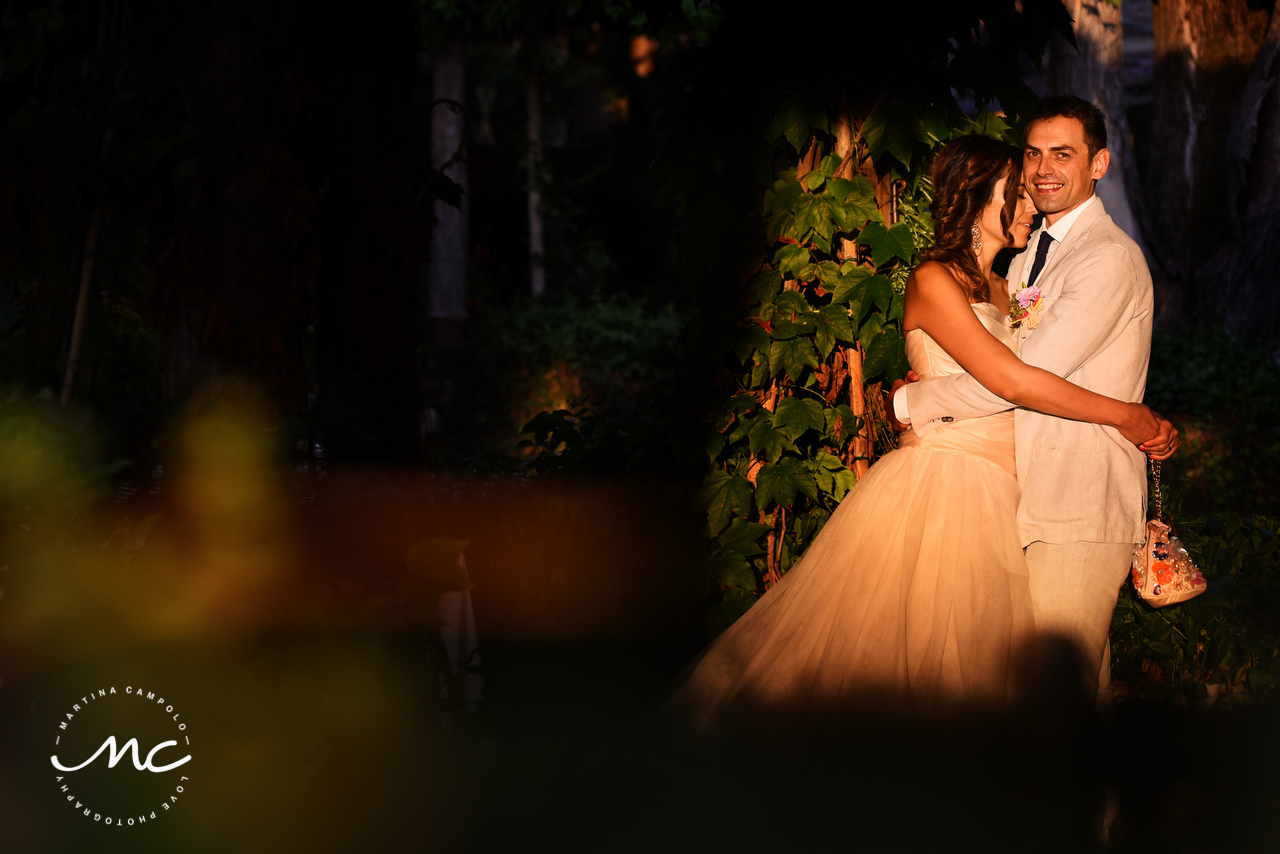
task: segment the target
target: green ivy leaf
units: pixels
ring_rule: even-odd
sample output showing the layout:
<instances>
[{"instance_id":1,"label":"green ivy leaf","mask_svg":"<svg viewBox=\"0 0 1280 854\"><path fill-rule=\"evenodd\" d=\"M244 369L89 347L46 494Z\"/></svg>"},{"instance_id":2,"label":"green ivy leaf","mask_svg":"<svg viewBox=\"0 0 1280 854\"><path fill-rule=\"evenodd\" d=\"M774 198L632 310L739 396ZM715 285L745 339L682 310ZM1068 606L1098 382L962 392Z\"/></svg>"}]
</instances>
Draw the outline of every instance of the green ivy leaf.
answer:
<instances>
[{"instance_id":1,"label":"green ivy leaf","mask_svg":"<svg viewBox=\"0 0 1280 854\"><path fill-rule=\"evenodd\" d=\"M810 262L810 252L802 246L788 244L783 246L775 253L774 264L783 276L794 276Z\"/></svg>"},{"instance_id":2,"label":"green ivy leaf","mask_svg":"<svg viewBox=\"0 0 1280 854\"><path fill-rule=\"evenodd\" d=\"M804 181L805 186L812 192L816 192L823 184L826 180L827 176L820 171L816 170L810 172L805 176Z\"/></svg>"},{"instance_id":3,"label":"green ivy leaf","mask_svg":"<svg viewBox=\"0 0 1280 854\"><path fill-rule=\"evenodd\" d=\"M815 400L795 397L786 397L779 401L772 419L773 426L793 441L798 440L807 430L812 429L822 432L826 428L822 405Z\"/></svg>"},{"instance_id":4,"label":"green ivy leaf","mask_svg":"<svg viewBox=\"0 0 1280 854\"><path fill-rule=\"evenodd\" d=\"M834 182L828 183L828 194L838 200L838 215L841 231L850 232L861 228L869 221L884 222L875 202L874 187L866 178L860 176L852 181L837 180L841 183L838 190L833 186Z\"/></svg>"},{"instance_id":5,"label":"green ivy leaf","mask_svg":"<svg viewBox=\"0 0 1280 854\"><path fill-rule=\"evenodd\" d=\"M975 132L1021 147L1022 139L1013 127L1004 117L982 108L975 120L971 120Z\"/></svg>"},{"instance_id":6,"label":"green ivy leaf","mask_svg":"<svg viewBox=\"0 0 1280 854\"><path fill-rule=\"evenodd\" d=\"M817 211L817 217L813 225L815 237L820 237L827 246L824 251L829 252L829 243L838 225L832 208L823 197L816 197L818 202Z\"/></svg>"},{"instance_id":7,"label":"green ivy leaf","mask_svg":"<svg viewBox=\"0 0 1280 854\"><path fill-rule=\"evenodd\" d=\"M795 179L793 171L790 175L780 178L773 183L772 187L765 191L761 209L766 215L781 211L792 211L796 203L803 193L803 186Z\"/></svg>"},{"instance_id":8,"label":"green ivy leaf","mask_svg":"<svg viewBox=\"0 0 1280 854\"><path fill-rule=\"evenodd\" d=\"M784 369L792 382L799 382L805 367L818 368L818 363L812 343L805 337L797 337L786 340L773 342L770 353L770 369L775 377L779 369Z\"/></svg>"},{"instance_id":9,"label":"green ivy leaf","mask_svg":"<svg viewBox=\"0 0 1280 854\"><path fill-rule=\"evenodd\" d=\"M800 282L811 282L818 278L820 273L820 264L809 263L799 272L796 277Z\"/></svg>"},{"instance_id":10,"label":"green ivy leaf","mask_svg":"<svg viewBox=\"0 0 1280 854\"><path fill-rule=\"evenodd\" d=\"M779 271L766 269L758 272L748 280L746 294L750 304L760 303L770 298L781 289L782 281L782 275Z\"/></svg>"},{"instance_id":11,"label":"green ivy leaf","mask_svg":"<svg viewBox=\"0 0 1280 854\"><path fill-rule=\"evenodd\" d=\"M896 329L889 329L875 336L867 347L863 367L864 380L868 381L883 373L887 382L904 377L906 373L906 362L903 341Z\"/></svg>"},{"instance_id":12,"label":"green ivy leaf","mask_svg":"<svg viewBox=\"0 0 1280 854\"><path fill-rule=\"evenodd\" d=\"M708 527L712 536L716 536L730 521L733 516L745 516L749 511L752 495L752 486L746 478L739 475L731 475L717 468L708 474L695 498L698 507L706 510L708 517Z\"/></svg>"},{"instance_id":13,"label":"green ivy leaf","mask_svg":"<svg viewBox=\"0 0 1280 854\"><path fill-rule=\"evenodd\" d=\"M864 354L868 353L868 349L875 337L879 335L883 329L883 315L875 313L869 313L861 325L859 332L859 343L863 350ZM864 364L864 380L871 375L866 374Z\"/></svg>"},{"instance_id":14,"label":"green ivy leaf","mask_svg":"<svg viewBox=\"0 0 1280 854\"><path fill-rule=\"evenodd\" d=\"M735 403L738 397L735 397L725 402L716 416L714 423L715 430L718 432L723 432L731 426L734 420L737 411Z\"/></svg>"},{"instance_id":15,"label":"green ivy leaf","mask_svg":"<svg viewBox=\"0 0 1280 854\"><path fill-rule=\"evenodd\" d=\"M815 230L820 220L826 217L827 212L817 197L811 194L806 194L797 202L795 210L795 229L800 241L805 242L809 232Z\"/></svg>"},{"instance_id":16,"label":"green ivy leaf","mask_svg":"<svg viewBox=\"0 0 1280 854\"><path fill-rule=\"evenodd\" d=\"M833 291L839 284L841 280L841 274L839 266L833 261L829 260L823 260L817 267L817 276L826 291Z\"/></svg>"},{"instance_id":17,"label":"green ivy leaf","mask_svg":"<svg viewBox=\"0 0 1280 854\"><path fill-rule=\"evenodd\" d=\"M719 578L727 587L753 591L758 584L750 565L741 553L728 552L719 557L713 558L708 561L708 567L714 577Z\"/></svg>"},{"instance_id":18,"label":"green ivy leaf","mask_svg":"<svg viewBox=\"0 0 1280 854\"><path fill-rule=\"evenodd\" d=\"M890 100L883 103L867 117L862 129L872 157L877 160L886 151L897 159L910 171L916 141L928 143L929 136L916 111L904 104Z\"/></svg>"},{"instance_id":19,"label":"green ivy leaf","mask_svg":"<svg viewBox=\"0 0 1280 854\"><path fill-rule=\"evenodd\" d=\"M794 214L788 210L777 210L769 219L766 225L766 237L769 243L774 243L783 235L793 236L795 221Z\"/></svg>"},{"instance_id":20,"label":"green ivy leaf","mask_svg":"<svg viewBox=\"0 0 1280 854\"><path fill-rule=\"evenodd\" d=\"M837 339L852 343L856 340L851 324L850 313L843 305L831 304L818 310L818 314L826 320L832 332Z\"/></svg>"},{"instance_id":21,"label":"green ivy leaf","mask_svg":"<svg viewBox=\"0 0 1280 854\"><path fill-rule=\"evenodd\" d=\"M887 315L891 312L894 294L891 281L883 275L877 275L868 279L866 285L866 300L863 307L869 307L872 303Z\"/></svg>"},{"instance_id":22,"label":"green ivy leaf","mask_svg":"<svg viewBox=\"0 0 1280 854\"><path fill-rule=\"evenodd\" d=\"M787 317L795 317L798 321L811 311L808 301L797 291L791 290L779 293L774 301L780 315Z\"/></svg>"},{"instance_id":23,"label":"green ivy leaf","mask_svg":"<svg viewBox=\"0 0 1280 854\"><path fill-rule=\"evenodd\" d=\"M890 227L888 231L888 236L893 254L904 261L911 261L914 250L914 241L908 224L904 222L899 222Z\"/></svg>"},{"instance_id":24,"label":"green ivy leaf","mask_svg":"<svg viewBox=\"0 0 1280 854\"><path fill-rule=\"evenodd\" d=\"M825 361L835 347L835 335L831 327L830 319L825 315L820 313L815 318L816 326L814 340L820 359Z\"/></svg>"},{"instance_id":25,"label":"green ivy leaf","mask_svg":"<svg viewBox=\"0 0 1280 854\"><path fill-rule=\"evenodd\" d=\"M878 222L870 222L862 230L856 239L858 243L869 245L872 249L874 266L881 267L895 256L909 262L915 246L907 223L899 223L889 228Z\"/></svg>"},{"instance_id":26,"label":"green ivy leaf","mask_svg":"<svg viewBox=\"0 0 1280 854\"><path fill-rule=\"evenodd\" d=\"M826 111L812 107L795 98L788 98L778 111L771 126L769 143L784 135L798 154L815 129L827 133L828 127Z\"/></svg>"},{"instance_id":27,"label":"green ivy leaf","mask_svg":"<svg viewBox=\"0 0 1280 854\"><path fill-rule=\"evenodd\" d=\"M807 330L807 325L803 323L798 323L782 320L775 320L769 334L775 341L785 341L794 338L798 335L804 334Z\"/></svg>"},{"instance_id":28,"label":"green ivy leaf","mask_svg":"<svg viewBox=\"0 0 1280 854\"><path fill-rule=\"evenodd\" d=\"M746 362L754 350L759 349L767 352L770 345L770 333L754 323L748 326L735 328L732 333L732 343L735 354L740 362Z\"/></svg>"},{"instance_id":29,"label":"green ivy leaf","mask_svg":"<svg viewBox=\"0 0 1280 854\"><path fill-rule=\"evenodd\" d=\"M874 186L870 180L863 176L857 176L852 179L837 178L827 183L828 191L837 201L844 202L851 196L860 199L871 199L874 204Z\"/></svg>"},{"instance_id":30,"label":"green ivy leaf","mask_svg":"<svg viewBox=\"0 0 1280 854\"><path fill-rule=\"evenodd\" d=\"M705 447L709 460L713 464L715 463L726 442L726 438L722 433L715 431L710 431Z\"/></svg>"},{"instance_id":31,"label":"green ivy leaf","mask_svg":"<svg viewBox=\"0 0 1280 854\"><path fill-rule=\"evenodd\" d=\"M839 502L856 482L856 478L852 472L848 470L839 458L821 449L806 465L821 491L830 495L835 502Z\"/></svg>"},{"instance_id":32,"label":"green ivy leaf","mask_svg":"<svg viewBox=\"0 0 1280 854\"><path fill-rule=\"evenodd\" d=\"M743 518L735 518L727 529L718 538L719 545L725 549L730 549L742 555L750 555L759 554L765 551L759 544L759 539L773 527L767 524L750 522Z\"/></svg>"},{"instance_id":33,"label":"green ivy leaf","mask_svg":"<svg viewBox=\"0 0 1280 854\"><path fill-rule=\"evenodd\" d=\"M838 284L833 290L832 304L850 302L856 315L861 305L861 293L859 289L865 281L873 275L872 271L865 267L856 265L851 262L846 262ZM858 298L854 299L856 293Z\"/></svg>"},{"instance_id":34,"label":"green ivy leaf","mask_svg":"<svg viewBox=\"0 0 1280 854\"><path fill-rule=\"evenodd\" d=\"M771 419L768 413L762 413L751 422L747 435L749 441L751 454L755 457L763 457L771 461L776 461L785 449L790 449L794 447L786 437L772 426Z\"/></svg>"},{"instance_id":35,"label":"green ivy leaf","mask_svg":"<svg viewBox=\"0 0 1280 854\"><path fill-rule=\"evenodd\" d=\"M762 512L768 509L775 500L780 506L792 506L795 502L797 494L802 494L816 500L817 496L817 486L812 476L801 461L792 457L781 459L777 464L762 466L757 475L756 502Z\"/></svg>"},{"instance_id":36,"label":"green ivy leaf","mask_svg":"<svg viewBox=\"0 0 1280 854\"><path fill-rule=\"evenodd\" d=\"M833 152L822 159L820 166L822 174L828 178L835 174L842 161L842 157Z\"/></svg>"},{"instance_id":37,"label":"green ivy leaf","mask_svg":"<svg viewBox=\"0 0 1280 854\"><path fill-rule=\"evenodd\" d=\"M767 383L769 378L773 376L769 361L767 357L763 362L755 364L751 371L750 384L750 388L763 388Z\"/></svg>"}]
</instances>

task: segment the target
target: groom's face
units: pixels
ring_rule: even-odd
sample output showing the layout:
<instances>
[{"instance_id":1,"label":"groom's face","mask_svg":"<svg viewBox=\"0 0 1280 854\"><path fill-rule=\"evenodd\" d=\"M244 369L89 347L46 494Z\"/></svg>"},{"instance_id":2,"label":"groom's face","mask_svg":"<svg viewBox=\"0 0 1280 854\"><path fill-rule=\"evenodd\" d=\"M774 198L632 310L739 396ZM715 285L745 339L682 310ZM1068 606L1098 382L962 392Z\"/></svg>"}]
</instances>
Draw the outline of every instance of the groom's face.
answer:
<instances>
[{"instance_id":1,"label":"groom's face","mask_svg":"<svg viewBox=\"0 0 1280 854\"><path fill-rule=\"evenodd\" d=\"M1027 128L1024 150L1024 177L1027 189L1038 210L1047 215L1051 222L1089 198L1093 191L1094 182L1105 174L1110 157L1105 148L1091 156L1085 138L1083 125L1076 119L1065 117L1054 117L1037 121Z\"/></svg>"}]
</instances>

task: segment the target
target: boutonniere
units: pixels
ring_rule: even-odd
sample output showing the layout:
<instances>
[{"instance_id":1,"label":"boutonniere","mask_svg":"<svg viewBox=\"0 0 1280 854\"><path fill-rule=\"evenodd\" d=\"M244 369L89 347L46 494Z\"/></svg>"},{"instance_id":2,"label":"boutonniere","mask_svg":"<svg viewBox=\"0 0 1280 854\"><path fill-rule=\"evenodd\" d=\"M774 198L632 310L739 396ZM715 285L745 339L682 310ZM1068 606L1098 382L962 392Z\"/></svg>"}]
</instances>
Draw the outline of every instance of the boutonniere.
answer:
<instances>
[{"instance_id":1,"label":"boutonniere","mask_svg":"<svg viewBox=\"0 0 1280 854\"><path fill-rule=\"evenodd\" d=\"M1043 307L1043 298L1040 288L1035 286L1028 287L1025 283L1010 295L1009 315L1011 327L1016 328L1022 327L1028 330L1033 330L1038 325Z\"/></svg>"}]
</instances>

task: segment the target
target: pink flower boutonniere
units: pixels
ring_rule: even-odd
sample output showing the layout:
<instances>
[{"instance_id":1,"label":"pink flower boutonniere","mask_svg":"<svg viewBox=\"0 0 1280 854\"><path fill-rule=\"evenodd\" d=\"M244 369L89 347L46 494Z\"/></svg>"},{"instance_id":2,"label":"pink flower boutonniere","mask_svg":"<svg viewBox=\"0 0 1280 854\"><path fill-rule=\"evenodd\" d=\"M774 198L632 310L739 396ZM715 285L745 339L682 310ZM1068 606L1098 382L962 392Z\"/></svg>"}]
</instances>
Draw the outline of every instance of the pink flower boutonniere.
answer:
<instances>
[{"instance_id":1,"label":"pink flower boutonniere","mask_svg":"<svg viewBox=\"0 0 1280 854\"><path fill-rule=\"evenodd\" d=\"M1038 325L1043 307L1043 298L1040 288L1035 286L1028 287L1025 283L1010 296L1010 325L1014 328L1022 327L1028 330L1034 329Z\"/></svg>"}]
</instances>

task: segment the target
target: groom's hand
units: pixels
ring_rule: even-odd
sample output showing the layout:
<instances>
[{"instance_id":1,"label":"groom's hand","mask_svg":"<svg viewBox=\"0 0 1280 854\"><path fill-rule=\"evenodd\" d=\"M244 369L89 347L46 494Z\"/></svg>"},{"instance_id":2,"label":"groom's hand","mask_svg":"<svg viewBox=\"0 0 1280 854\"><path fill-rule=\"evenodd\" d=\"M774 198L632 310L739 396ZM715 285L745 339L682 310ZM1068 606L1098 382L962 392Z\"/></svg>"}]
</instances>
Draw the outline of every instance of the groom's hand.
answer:
<instances>
[{"instance_id":1,"label":"groom's hand","mask_svg":"<svg viewBox=\"0 0 1280 854\"><path fill-rule=\"evenodd\" d=\"M1158 420L1159 432L1156 437L1142 444L1140 448L1150 459L1160 461L1166 460L1174 455L1180 444L1180 438L1178 432L1171 422L1165 419L1157 413L1153 413Z\"/></svg>"},{"instance_id":2,"label":"groom's hand","mask_svg":"<svg viewBox=\"0 0 1280 854\"><path fill-rule=\"evenodd\" d=\"M906 385L920 380L919 374L913 370L909 370L905 380L899 379L894 382L886 396L885 405L885 411L890 424L895 432L904 432L911 427L902 423L897 419L894 404L894 396L898 389Z\"/></svg>"}]
</instances>

